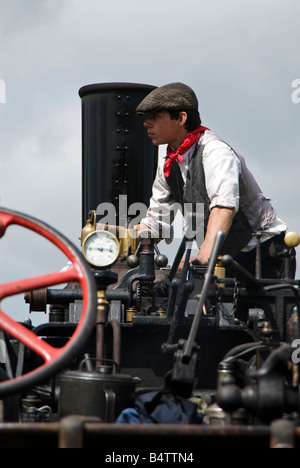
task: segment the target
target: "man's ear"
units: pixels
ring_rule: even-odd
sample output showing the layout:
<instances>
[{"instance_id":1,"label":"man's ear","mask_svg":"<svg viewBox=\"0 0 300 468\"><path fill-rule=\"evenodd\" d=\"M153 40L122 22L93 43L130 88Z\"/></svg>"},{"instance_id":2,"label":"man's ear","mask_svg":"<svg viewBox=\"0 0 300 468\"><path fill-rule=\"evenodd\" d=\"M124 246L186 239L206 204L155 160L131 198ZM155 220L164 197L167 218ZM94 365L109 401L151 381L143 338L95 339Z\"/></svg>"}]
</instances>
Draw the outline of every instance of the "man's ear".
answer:
<instances>
[{"instance_id":1,"label":"man's ear","mask_svg":"<svg viewBox=\"0 0 300 468\"><path fill-rule=\"evenodd\" d=\"M182 111L183 112L180 112L178 120L179 123L183 126L185 125L188 117L186 112Z\"/></svg>"}]
</instances>

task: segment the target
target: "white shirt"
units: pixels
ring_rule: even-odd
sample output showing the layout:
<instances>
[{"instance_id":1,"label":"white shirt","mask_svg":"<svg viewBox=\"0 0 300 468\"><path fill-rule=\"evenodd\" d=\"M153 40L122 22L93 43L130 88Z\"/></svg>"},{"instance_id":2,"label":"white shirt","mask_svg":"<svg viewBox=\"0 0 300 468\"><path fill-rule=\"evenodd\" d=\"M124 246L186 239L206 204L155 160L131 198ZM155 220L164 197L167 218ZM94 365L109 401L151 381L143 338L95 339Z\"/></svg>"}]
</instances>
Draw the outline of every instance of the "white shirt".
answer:
<instances>
[{"instance_id":1,"label":"white shirt","mask_svg":"<svg viewBox=\"0 0 300 468\"><path fill-rule=\"evenodd\" d=\"M202 159L205 176L206 188L208 196L210 200L210 210L217 206L227 208L233 208L236 213L241 205L254 231L255 231L261 229L271 235L262 237L262 242L277 234L286 231L287 227L284 222L277 218L260 220L261 227L258 229L257 222L251 222L257 214L257 207L260 200L254 200L253 204L249 203L249 199L247 199L247 186L254 185L259 189L251 174L246 167L242 157L238 156L227 144L217 137L211 131L207 130L201 136L197 144L204 145L204 149ZM160 230L165 233L170 232L170 225L173 221L177 211L180 207L175 203L168 184L163 172L164 164L164 158L159 164L155 180L153 186L153 193L147 213L147 216L140 222L147 225L157 236ZM179 167L181 171L184 183L186 183L188 167L195 149L195 144L190 150L183 155L183 161L178 163ZM245 249L248 250L253 248L257 243L253 238ZM240 185L239 181L242 176L245 194L240 194ZM268 200L258 189L259 195L264 201ZM253 213L251 213L251 204L253 207Z\"/></svg>"}]
</instances>

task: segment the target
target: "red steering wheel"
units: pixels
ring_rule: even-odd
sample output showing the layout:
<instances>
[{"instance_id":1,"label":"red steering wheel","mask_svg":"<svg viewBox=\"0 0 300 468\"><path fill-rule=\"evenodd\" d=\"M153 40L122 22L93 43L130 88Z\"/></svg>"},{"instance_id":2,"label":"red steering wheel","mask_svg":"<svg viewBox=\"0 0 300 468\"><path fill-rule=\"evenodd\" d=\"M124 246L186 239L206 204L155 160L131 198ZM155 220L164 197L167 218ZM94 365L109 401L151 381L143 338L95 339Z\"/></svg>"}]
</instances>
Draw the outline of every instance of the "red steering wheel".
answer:
<instances>
[{"instance_id":1,"label":"red steering wheel","mask_svg":"<svg viewBox=\"0 0 300 468\"><path fill-rule=\"evenodd\" d=\"M83 295L83 310L81 319L72 337L64 347L60 348L53 347L7 315L0 309L0 328L23 344L42 358L44 362L38 369L16 378L0 383L0 399L12 394L19 393L27 388L34 386L49 379L68 365L78 354L88 339L95 325L97 305L96 300L97 295L94 278L87 263L79 250L62 235L46 224L24 214L0 208L0 239L5 233L7 228L12 225L18 225L35 232L47 239L61 250L72 263L71 267L68 271L58 272L4 284L0 284L0 301L7 297L38 289L75 281L80 283Z\"/></svg>"}]
</instances>

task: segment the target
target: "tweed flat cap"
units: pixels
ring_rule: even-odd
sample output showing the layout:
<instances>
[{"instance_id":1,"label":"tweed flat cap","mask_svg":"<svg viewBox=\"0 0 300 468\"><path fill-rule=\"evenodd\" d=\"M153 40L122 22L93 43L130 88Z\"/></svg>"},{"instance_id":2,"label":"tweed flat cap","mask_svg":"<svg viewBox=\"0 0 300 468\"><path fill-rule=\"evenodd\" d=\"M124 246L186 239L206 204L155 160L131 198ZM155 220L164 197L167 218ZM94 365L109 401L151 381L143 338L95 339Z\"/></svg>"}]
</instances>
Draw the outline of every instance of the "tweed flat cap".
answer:
<instances>
[{"instance_id":1,"label":"tweed flat cap","mask_svg":"<svg viewBox=\"0 0 300 468\"><path fill-rule=\"evenodd\" d=\"M198 110L198 100L193 90L188 86L182 83L171 83L155 89L140 103L136 110L137 114L144 114L166 110L179 110L183 111L188 110Z\"/></svg>"}]
</instances>

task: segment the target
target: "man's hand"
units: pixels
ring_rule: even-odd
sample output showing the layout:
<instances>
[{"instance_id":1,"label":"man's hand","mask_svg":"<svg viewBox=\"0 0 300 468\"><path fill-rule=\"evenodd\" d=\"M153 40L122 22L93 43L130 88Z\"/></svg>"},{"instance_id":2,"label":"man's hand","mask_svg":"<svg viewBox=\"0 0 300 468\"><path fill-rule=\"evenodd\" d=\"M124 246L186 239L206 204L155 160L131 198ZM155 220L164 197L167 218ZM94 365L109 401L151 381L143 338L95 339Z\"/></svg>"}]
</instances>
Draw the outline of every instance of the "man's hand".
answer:
<instances>
[{"instance_id":1,"label":"man's hand","mask_svg":"<svg viewBox=\"0 0 300 468\"><path fill-rule=\"evenodd\" d=\"M157 237L154 233L149 227L144 224L140 223L142 224L135 225L134 228L138 233L138 236L141 238L146 237L150 237L156 239L157 239Z\"/></svg>"},{"instance_id":2,"label":"man's hand","mask_svg":"<svg viewBox=\"0 0 300 468\"><path fill-rule=\"evenodd\" d=\"M209 260L209 256L207 259L203 257L201 253L201 248L197 256L190 257L190 259L189 263L195 265L207 265ZM178 274L180 275L182 271L185 260L185 258L184 257L181 261L177 271Z\"/></svg>"},{"instance_id":3,"label":"man's hand","mask_svg":"<svg viewBox=\"0 0 300 468\"><path fill-rule=\"evenodd\" d=\"M146 225L141 223L142 224L135 225L134 228L136 230L140 233L148 231L148 232L152 232L151 231Z\"/></svg>"},{"instance_id":4,"label":"man's hand","mask_svg":"<svg viewBox=\"0 0 300 468\"><path fill-rule=\"evenodd\" d=\"M193 264L204 265L208 264L213 248L216 236L219 231L223 231L226 237L230 229L235 214L235 210L228 208L216 207L212 209L209 219L205 238L203 243L196 257L191 257L190 262ZM178 274L180 274L182 270L184 262L184 258L180 264L178 270Z\"/></svg>"}]
</instances>

